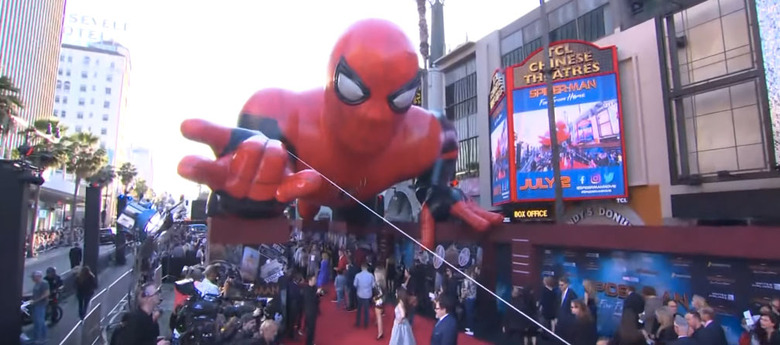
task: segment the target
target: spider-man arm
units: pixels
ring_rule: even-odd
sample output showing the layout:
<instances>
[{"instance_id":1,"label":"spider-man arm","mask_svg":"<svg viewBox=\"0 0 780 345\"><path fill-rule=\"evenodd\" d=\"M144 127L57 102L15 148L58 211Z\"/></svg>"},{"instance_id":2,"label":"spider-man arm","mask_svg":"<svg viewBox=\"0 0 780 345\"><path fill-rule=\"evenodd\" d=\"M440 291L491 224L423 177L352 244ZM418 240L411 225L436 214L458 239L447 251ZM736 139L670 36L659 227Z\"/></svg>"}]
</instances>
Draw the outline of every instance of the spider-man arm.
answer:
<instances>
[{"instance_id":1,"label":"spider-man arm","mask_svg":"<svg viewBox=\"0 0 780 345\"><path fill-rule=\"evenodd\" d=\"M415 184L417 198L422 204L422 209L420 214L421 238L423 245L428 248L433 248L435 244L435 221L445 221L450 215L454 215L476 230L482 232L488 230L491 225L500 223L504 220L502 216L482 209L474 203L458 188L450 186L455 177L458 149L457 133L453 124L442 115L437 116L441 127L443 140L442 145L442 151L432 168L416 179Z\"/></svg>"},{"instance_id":2,"label":"spider-man arm","mask_svg":"<svg viewBox=\"0 0 780 345\"><path fill-rule=\"evenodd\" d=\"M186 178L207 185L214 191L209 200L208 212L210 216L226 213L248 218L261 218L279 216L289 202L318 188L321 182L318 174L307 170L295 172L289 153L295 151L289 131L289 123L293 121L286 115L290 114L290 94L283 90L269 89L258 92L249 99L242 110L237 128L224 127L200 120L187 120L182 125L182 133L189 139L208 144L213 150L218 159L212 161L198 157L185 157L179 165L179 173Z\"/></svg>"}]
</instances>

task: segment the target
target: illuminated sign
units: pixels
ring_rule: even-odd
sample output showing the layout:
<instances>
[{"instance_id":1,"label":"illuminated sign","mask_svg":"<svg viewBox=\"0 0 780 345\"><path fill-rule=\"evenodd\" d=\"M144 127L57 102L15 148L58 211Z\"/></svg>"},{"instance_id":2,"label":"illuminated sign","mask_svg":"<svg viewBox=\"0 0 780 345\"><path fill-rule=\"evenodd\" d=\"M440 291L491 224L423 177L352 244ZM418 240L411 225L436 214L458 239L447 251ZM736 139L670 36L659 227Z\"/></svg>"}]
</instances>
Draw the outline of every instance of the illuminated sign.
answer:
<instances>
[{"instance_id":1,"label":"illuminated sign","mask_svg":"<svg viewBox=\"0 0 780 345\"><path fill-rule=\"evenodd\" d=\"M491 178L492 196L492 205L499 205L511 201L511 182L510 155L510 142L507 107L505 87L505 76L503 70L497 70L494 73L491 83L489 98L489 113L490 121L489 128L490 132L491 166L492 174Z\"/></svg>"},{"instance_id":2,"label":"illuminated sign","mask_svg":"<svg viewBox=\"0 0 780 345\"><path fill-rule=\"evenodd\" d=\"M508 137L514 140L509 146L509 164L511 171L511 201L521 202L554 200L555 194L552 160L552 145L557 145L560 153L561 184L564 200L611 199L627 197L626 171L617 61L616 47L601 48L587 42L575 41L554 42L549 49L552 68L547 68L543 49L529 57L522 65L511 67L506 72L506 83L512 87L507 94L507 114ZM548 99L545 75L545 70L550 70L553 83L552 94L556 124L556 137L552 137L549 130Z\"/></svg>"},{"instance_id":3,"label":"illuminated sign","mask_svg":"<svg viewBox=\"0 0 780 345\"><path fill-rule=\"evenodd\" d=\"M551 217L550 210L546 209L528 209L524 210L514 210L512 216L516 219L547 219Z\"/></svg>"},{"instance_id":4,"label":"illuminated sign","mask_svg":"<svg viewBox=\"0 0 780 345\"><path fill-rule=\"evenodd\" d=\"M422 93L421 88L418 88L413 99L413 105L420 107L422 106Z\"/></svg>"},{"instance_id":5,"label":"illuminated sign","mask_svg":"<svg viewBox=\"0 0 780 345\"><path fill-rule=\"evenodd\" d=\"M491 83L489 97L489 112L492 112L499 103L504 97L506 93L505 78L503 72L498 69L494 74Z\"/></svg>"}]
</instances>

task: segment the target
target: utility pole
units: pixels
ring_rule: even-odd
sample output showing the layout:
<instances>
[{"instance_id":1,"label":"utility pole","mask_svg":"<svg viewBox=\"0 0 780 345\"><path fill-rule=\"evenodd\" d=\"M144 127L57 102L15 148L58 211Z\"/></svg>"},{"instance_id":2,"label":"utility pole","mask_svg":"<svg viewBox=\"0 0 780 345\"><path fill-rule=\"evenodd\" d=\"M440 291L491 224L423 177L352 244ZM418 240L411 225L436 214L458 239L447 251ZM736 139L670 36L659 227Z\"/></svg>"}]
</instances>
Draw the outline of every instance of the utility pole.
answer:
<instances>
[{"instance_id":1,"label":"utility pole","mask_svg":"<svg viewBox=\"0 0 780 345\"><path fill-rule=\"evenodd\" d=\"M564 221L564 210L563 193L561 181L560 156L560 152L557 134L557 124L555 116L555 111L552 76L553 69L550 49L551 45L549 33L550 32L549 23L549 19L546 11L545 0L540 0L540 8L542 23L542 40L544 49L545 63L545 74L548 117L550 138L550 142L552 153L551 161L554 177L554 186L555 196L554 211L556 223L561 225Z\"/></svg>"}]
</instances>

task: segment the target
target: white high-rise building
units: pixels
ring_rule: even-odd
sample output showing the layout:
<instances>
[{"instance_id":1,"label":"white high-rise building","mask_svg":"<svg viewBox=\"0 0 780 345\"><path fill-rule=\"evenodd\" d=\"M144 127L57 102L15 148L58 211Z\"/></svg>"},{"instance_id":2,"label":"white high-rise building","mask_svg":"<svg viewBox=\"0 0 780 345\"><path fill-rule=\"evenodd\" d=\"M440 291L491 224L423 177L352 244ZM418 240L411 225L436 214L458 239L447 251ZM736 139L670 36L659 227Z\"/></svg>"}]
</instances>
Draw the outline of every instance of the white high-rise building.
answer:
<instances>
[{"instance_id":1,"label":"white high-rise building","mask_svg":"<svg viewBox=\"0 0 780 345\"><path fill-rule=\"evenodd\" d=\"M108 152L109 164L116 166L126 158L127 147L123 133L120 129L125 120L129 82L130 62L129 51L118 43L109 41L90 44L86 47L71 45L62 45L54 103L54 115L69 128L69 132L89 132L99 137L102 145Z\"/></svg>"},{"instance_id":2,"label":"white high-rise building","mask_svg":"<svg viewBox=\"0 0 780 345\"><path fill-rule=\"evenodd\" d=\"M131 147L128 156L128 161L136 167L138 173L137 178L144 179L150 188L154 188L154 165L152 153L150 149L142 147Z\"/></svg>"},{"instance_id":3,"label":"white high-rise building","mask_svg":"<svg viewBox=\"0 0 780 345\"><path fill-rule=\"evenodd\" d=\"M60 48L62 35L65 0L38 1L20 0L0 0L0 75L9 77L19 90L19 96L24 105L15 120L16 126L11 125L6 134L0 134L0 157L9 158L13 150L24 142L24 135L17 133L38 119L48 117L52 112L52 99L54 95L54 83L56 74L57 58Z\"/></svg>"}]
</instances>

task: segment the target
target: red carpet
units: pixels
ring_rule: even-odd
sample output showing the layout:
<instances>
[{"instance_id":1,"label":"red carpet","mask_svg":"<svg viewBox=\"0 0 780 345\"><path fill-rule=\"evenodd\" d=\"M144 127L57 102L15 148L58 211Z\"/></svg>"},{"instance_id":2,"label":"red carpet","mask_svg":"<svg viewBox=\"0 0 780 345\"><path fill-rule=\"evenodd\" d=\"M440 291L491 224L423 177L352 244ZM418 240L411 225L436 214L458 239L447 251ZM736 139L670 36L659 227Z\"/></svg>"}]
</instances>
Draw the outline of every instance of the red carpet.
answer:
<instances>
[{"instance_id":1,"label":"red carpet","mask_svg":"<svg viewBox=\"0 0 780 345\"><path fill-rule=\"evenodd\" d=\"M330 301L336 298L331 285L327 295L321 298L321 314L318 319L315 336L315 345L332 345L357 344L361 345L380 344L389 344L394 318L394 306L386 305L385 315L383 318L384 338L376 341L377 329L374 310L370 312L369 328L365 329L354 327L357 312L348 312L344 310L337 309L336 303ZM414 320L413 330L418 345L425 345L430 344L430 338L434 325L434 320L417 315ZM490 343L459 333L458 345L486 345ZM296 345L301 345L306 342L301 338L297 341L284 340L283 344Z\"/></svg>"}]
</instances>

